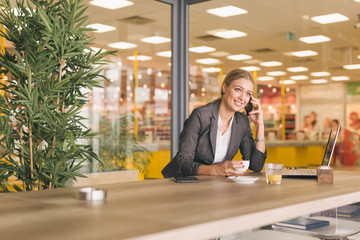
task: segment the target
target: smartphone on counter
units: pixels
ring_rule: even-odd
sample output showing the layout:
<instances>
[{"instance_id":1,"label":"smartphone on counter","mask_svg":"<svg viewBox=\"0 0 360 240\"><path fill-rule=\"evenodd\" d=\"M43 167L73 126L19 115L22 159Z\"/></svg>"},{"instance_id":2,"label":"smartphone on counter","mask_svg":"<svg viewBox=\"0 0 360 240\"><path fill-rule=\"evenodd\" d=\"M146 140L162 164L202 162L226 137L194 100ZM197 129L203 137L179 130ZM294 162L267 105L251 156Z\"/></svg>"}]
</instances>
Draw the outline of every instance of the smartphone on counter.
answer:
<instances>
[{"instance_id":1,"label":"smartphone on counter","mask_svg":"<svg viewBox=\"0 0 360 240\"><path fill-rule=\"evenodd\" d=\"M199 180L199 179L193 176L186 176L184 177L172 177L173 180L178 183L189 183L198 182Z\"/></svg>"}]
</instances>

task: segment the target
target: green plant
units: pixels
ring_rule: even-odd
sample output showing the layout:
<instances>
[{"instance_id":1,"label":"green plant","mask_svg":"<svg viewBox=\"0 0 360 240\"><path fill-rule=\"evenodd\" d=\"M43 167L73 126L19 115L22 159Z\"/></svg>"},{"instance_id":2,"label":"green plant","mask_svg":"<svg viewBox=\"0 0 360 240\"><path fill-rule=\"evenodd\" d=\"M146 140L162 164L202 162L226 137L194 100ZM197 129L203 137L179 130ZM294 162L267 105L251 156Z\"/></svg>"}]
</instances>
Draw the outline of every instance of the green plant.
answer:
<instances>
[{"instance_id":1,"label":"green plant","mask_svg":"<svg viewBox=\"0 0 360 240\"><path fill-rule=\"evenodd\" d=\"M14 186L17 191L63 187L66 180L84 176L79 173L83 161L94 159L99 160L89 144L82 140L91 137L90 130L82 124L81 110L87 102L87 92L94 87L100 87L100 82L106 78L101 73L105 56L114 52L93 52L89 46L93 40L86 34L93 29L87 28L88 17L84 15L86 8L81 0L55 0L46 1L32 0L28 1L16 0L16 14L11 5L9 0L1 0L0 22L4 28L0 34L12 44L12 49L5 49L0 55L0 61L1 73L7 76L9 80L1 82L1 89L4 94L0 97L0 144L3 149L0 158L0 174L1 180L0 187L4 192L9 190L5 183L10 177L22 181L22 186Z\"/></svg>"},{"instance_id":2,"label":"green plant","mask_svg":"<svg viewBox=\"0 0 360 240\"><path fill-rule=\"evenodd\" d=\"M99 140L99 157L105 163L100 169L101 171L114 170L122 170L132 168L137 168L142 175L144 173L152 155L145 147L141 146L141 142L145 137L135 135L132 128L135 119L124 116L113 122L109 120L102 120L101 126L103 129L103 133Z\"/></svg>"}]
</instances>

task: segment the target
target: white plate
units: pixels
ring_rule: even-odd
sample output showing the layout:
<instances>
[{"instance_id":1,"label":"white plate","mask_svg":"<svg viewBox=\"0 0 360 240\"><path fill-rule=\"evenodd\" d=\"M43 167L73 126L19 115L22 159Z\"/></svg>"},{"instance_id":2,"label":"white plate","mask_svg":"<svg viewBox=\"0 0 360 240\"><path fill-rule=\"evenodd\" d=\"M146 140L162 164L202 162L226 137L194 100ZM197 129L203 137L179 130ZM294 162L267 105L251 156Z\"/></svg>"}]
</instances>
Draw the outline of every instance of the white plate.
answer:
<instances>
[{"instance_id":1,"label":"white plate","mask_svg":"<svg viewBox=\"0 0 360 240\"><path fill-rule=\"evenodd\" d=\"M237 183L249 184L252 183L256 182L259 178L260 177L244 176L229 176L228 178L232 180Z\"/></svg>"}]
</instances>

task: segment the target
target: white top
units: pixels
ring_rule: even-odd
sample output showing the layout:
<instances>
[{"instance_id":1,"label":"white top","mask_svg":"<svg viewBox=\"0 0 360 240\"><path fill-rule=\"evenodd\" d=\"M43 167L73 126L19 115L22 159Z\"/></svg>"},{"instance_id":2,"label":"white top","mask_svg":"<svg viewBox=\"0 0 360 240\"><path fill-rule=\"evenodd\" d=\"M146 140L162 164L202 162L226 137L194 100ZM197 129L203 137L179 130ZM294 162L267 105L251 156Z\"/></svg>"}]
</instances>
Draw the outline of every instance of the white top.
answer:
<instances>
[{"instance_id":1,"label":"white top","mask_svg":"<svg viewBox=\"0 0 360 240\"><path fill-rule=\"evenodd\" d=\"M226 160L225 157L229 146L231 135L231 131L233 119L233 116L231 119L230 123L223 136L220 130L220 126L222 125L222 121L220 116L219 114L218 121L217 136L216 141L216 145L214 161L213 164L218 163L223 161Z\"/></svg>"}]
</instances>

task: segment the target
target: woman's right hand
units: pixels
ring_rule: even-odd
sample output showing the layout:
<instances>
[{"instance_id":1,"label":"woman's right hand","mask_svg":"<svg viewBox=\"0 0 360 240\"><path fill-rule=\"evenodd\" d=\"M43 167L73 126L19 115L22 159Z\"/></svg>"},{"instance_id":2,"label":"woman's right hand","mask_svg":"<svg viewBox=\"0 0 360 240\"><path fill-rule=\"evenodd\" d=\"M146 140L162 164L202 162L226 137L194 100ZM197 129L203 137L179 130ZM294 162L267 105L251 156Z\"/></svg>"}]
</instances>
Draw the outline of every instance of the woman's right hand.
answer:
<instances>
[{"instance_id":1,"label":"woman's right hand","mask_svg":"<svg viewBox=\"0 0 360 240\"><path fill-rule=\"evenodd\" d=\"M243 168L244 166L245 165L241 162L243 161L227 161L213 165L211 165L212 169L210 175L230 176L235 175L240 175L246 173L246 171L237 171L233 169L238 168Z\"/></svg>"}]
</instances>

